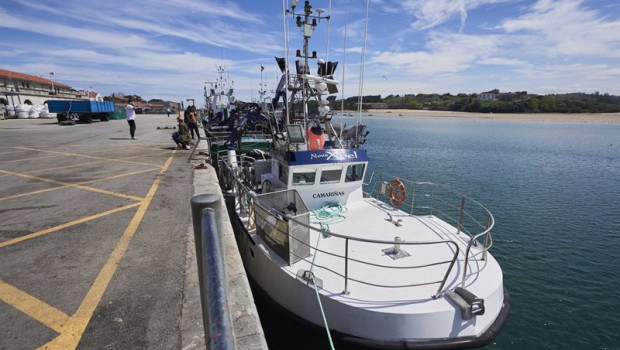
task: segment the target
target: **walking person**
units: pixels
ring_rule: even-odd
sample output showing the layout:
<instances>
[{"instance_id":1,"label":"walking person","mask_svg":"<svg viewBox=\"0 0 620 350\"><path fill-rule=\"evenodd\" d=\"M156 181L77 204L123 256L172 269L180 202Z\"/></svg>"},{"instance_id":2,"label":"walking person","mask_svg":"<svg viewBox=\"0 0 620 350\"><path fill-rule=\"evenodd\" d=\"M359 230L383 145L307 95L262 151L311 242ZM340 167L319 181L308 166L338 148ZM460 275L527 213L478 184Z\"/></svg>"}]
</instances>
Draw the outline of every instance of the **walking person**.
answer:
<instances>
[{"instance_id":1,"label":"walking person","mask_svg":"<svg viewBox=\"0 0 620 350\"><path fill-rule=\"evenodd\" d=\"M167 109L167 113L168 119L170 116L171 111L170 108Z\"/></svg>"},{"instance_id":2,"label":"walking person","mask_svg":"<svg viewBox=\"0 0 620 350\"><path fill-rule=\"evenodd\" d=\"M197 120L196 109L193 105L188 115L188 126L191 133L191 138L194 139L194 132L196 133L196 137L200 140L200 135L199 130L197 124Z\"/></svg>"},{"instance_id":3,"label":"walking person","mask_svg":"<svg viewBox=\"0 0 620 350\"><path fill-rule=\"evenodd\" d=\"M129 125L130 129L130 135L132 140L137 140L135 137L136 124L135 123L135 115L134 104L133 102L129 102L125 109L126 117L126 119Z\"/></svg>"}]
</instances>

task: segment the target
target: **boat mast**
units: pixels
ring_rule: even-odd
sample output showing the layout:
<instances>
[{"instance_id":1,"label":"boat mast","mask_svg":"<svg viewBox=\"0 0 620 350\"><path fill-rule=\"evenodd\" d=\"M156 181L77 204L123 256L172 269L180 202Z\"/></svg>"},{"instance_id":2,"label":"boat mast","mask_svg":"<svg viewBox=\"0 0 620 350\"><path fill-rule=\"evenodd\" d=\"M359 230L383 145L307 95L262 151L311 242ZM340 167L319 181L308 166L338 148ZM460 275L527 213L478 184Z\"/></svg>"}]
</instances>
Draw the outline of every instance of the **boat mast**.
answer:
<instances>
[{"instance_id":1,"label":"boat mast","mask_svg":"<svg viewBox=\"0 0 620 350\"><path fill-rule=\"evenodd\" d=\"M304 0L304 5L303 12L296 13L295 11L298 2L296 0L291 3L291 10L286 11L296 17L296 26L302 29L303 35L303 44L302 49L296 51L296 56L303 59L303 64L299 66L299 70L297 73L298 79L301 74L302 110L303 108L303 129L306 130L308 122L308 102L310 98L309 91L308 75L310 74L309 59L317 59L317 53L315 50L310 53L308 47L311 36L317 25L317 20L320 21L322 19L330 20L330 15L324 16L321 14L325 11L321 9L317 10L318 15L314 15L309 0ZM291 94L291 107L293 106L295 93Z\"/></svg>"}]
</instances>

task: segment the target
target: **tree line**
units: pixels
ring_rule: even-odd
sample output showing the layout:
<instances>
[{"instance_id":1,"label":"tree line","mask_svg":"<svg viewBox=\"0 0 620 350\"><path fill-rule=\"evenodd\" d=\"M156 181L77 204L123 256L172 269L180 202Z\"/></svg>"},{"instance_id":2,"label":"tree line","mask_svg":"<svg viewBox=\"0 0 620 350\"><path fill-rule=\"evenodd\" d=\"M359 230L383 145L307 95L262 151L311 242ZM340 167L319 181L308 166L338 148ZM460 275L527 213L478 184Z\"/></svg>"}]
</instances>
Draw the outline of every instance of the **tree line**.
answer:
<instances>
[{"instance_id":1,"label":"tree line","mask_svg":"<svg viewBox=\"0 0 620 350\"><path fill-rule=\"evenodd\" d=\"M582 93L557 94L543 95L529 94L525 91L501 93L497 89L489 92L482 96L478 94L419 94L389 95L383 98L379 95L369 95L363 97L363 110L381 106L372 104L382 103L389 109L422 109L448 111L479 112L486 113L615 113L620 112L620 96L611 95L607 93L601 94L597 92L592 94ZM355 111L358 107L358 97L351 97L344 100L344 109ZM334 104L335 108L340 108L342 100L336 100ZM484 100L478 97L492 98L489 100Z\"/></svg>"}]
</instances>

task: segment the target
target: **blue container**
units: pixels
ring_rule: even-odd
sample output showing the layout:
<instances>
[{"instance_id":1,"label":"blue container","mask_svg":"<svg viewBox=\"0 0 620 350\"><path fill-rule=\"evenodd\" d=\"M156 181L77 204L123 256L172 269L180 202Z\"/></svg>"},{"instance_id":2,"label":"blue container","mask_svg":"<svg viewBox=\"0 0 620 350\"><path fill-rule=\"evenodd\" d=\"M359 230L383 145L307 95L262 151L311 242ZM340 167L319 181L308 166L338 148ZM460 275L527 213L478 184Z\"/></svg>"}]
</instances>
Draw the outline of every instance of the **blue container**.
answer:
<instances>
[{"instance_id":1,"label":"blue container","mask_svg":"<svg viewBox=\"0 0 620 350\"><path fill-rule=\"evenodd\" d=\"M89 101L90 103L91 111L94 113L101 113L114 112L115 108L114 103L109 101Z\"/></svg>"},{"instance_id":2,"label":"blue container","mask_svg":"<svg viewBox=\"0 0 620 350\"><path fill-rule=\"evenodd\" d=\"M114 103L109 101L100 101L78 100L49 100L47 101L49 112L52 113L103 113L114 112Z\"/></svg>"}]
</instances>

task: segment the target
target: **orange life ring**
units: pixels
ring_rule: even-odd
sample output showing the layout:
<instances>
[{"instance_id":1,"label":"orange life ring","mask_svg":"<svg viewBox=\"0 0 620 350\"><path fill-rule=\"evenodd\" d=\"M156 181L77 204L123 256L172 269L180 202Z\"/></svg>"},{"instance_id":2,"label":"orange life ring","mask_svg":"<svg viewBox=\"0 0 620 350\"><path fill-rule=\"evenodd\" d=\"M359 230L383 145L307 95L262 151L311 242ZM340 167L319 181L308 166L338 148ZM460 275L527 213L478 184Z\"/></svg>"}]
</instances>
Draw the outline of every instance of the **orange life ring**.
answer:
<instances>
[{"instance_id":1,"label":"orange life ring","mask_svg":"<svg viewBox=\"0 0 620 350\"><path fill-rule=\"evenodd\" d=\"M391 200L391 203L395 205L400 205L405 201L406 197L406 190L405 186L399 179L395 179L390 183L389 188L389 192L388 194Z\"/></svg>"}]
</instances>

